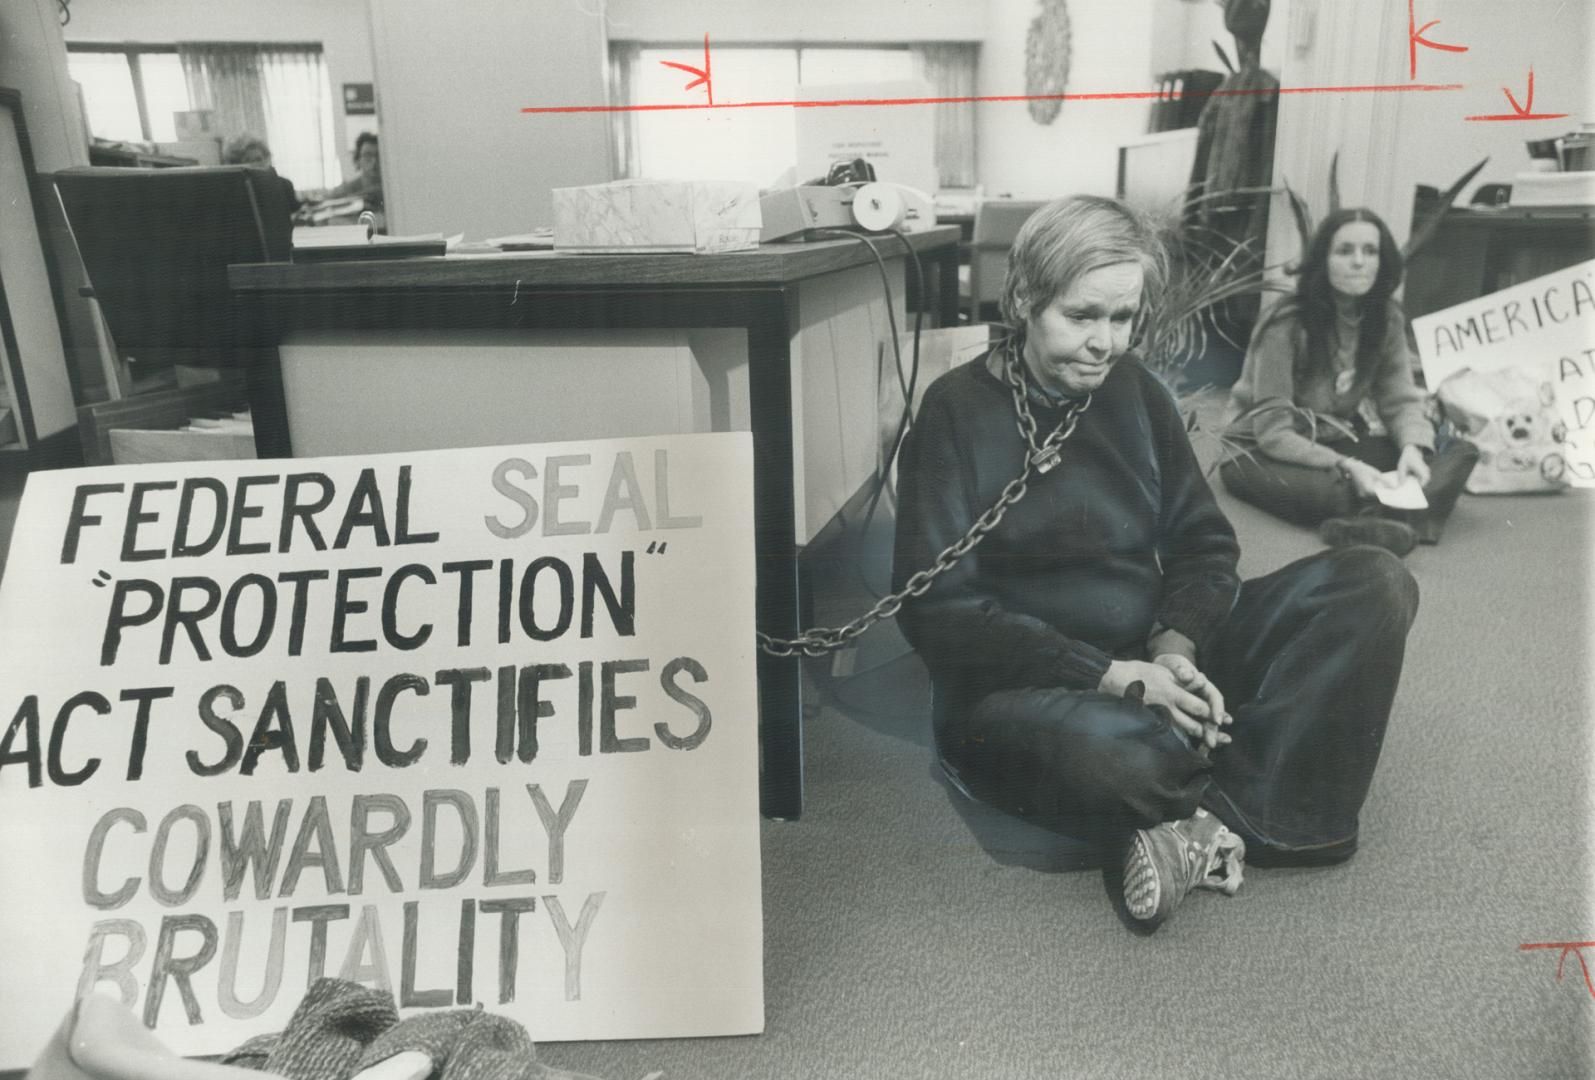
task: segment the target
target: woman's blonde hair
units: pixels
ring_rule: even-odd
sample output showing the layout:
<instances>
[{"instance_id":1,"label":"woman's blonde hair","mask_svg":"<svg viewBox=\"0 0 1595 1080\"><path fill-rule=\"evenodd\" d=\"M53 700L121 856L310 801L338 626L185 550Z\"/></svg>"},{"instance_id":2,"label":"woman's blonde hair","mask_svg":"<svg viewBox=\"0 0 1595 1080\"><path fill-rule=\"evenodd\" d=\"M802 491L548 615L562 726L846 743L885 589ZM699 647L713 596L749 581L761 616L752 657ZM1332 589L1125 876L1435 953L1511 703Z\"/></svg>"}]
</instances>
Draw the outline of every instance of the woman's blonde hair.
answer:
<instances>
[{"instance_id":1,"label":"woman's blonde hair","mask_svg":"<svg viewBox=\"0 0 1595 1080\"><path fill-rule=\"evenodd\" d=\"M1003 320L1016 329L1023 327L1025 320L1066 291L1081 275L1109 265L1135 263L1142 268L1144 276L1136 327L1139 335L1147 312L1153 307L1168 281L1169 268L1167 251L1155 228L1140 214L1114 199L1078 194L1051 202L1030 216L1020 230L1009 254L1008 271L1000 303Z\"/></svg>"}]
</instances>

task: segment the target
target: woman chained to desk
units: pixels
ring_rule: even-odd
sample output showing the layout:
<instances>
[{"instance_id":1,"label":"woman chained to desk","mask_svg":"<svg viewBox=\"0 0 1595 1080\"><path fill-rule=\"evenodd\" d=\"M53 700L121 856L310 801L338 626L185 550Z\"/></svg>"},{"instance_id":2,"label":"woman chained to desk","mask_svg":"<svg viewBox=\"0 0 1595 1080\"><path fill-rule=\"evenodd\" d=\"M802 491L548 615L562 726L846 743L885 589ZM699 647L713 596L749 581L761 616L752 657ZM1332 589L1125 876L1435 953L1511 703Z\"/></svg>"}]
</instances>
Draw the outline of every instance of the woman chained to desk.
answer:
<instances>
[{"instance_id":1,"label":"woman chained to desk","mask_svg":"<svg viewBox=\"0 0 1595 1080\"><path fill-rule=\"evenodd\" d=\"M901 608L900 625L931 671L935 750L954 783L986 804L1094 845L1106 860L1123 860L1125 911L1141 926L1155 929L1196 886L1234 893L1244 857L1256 865L1323 865L1349 859L1358 844L1358 817L1376 765L1419 595L1400 559L1371 545L1332 548L1244 584L1237 576L1237 539L1202 475L1173 398L1130 351L1168 269L1157 237L1132 211L1112 200L1081 196L1053 202L1028 219L1012 249L1001 308L1013 332L984 355L932 383L902 452L893 587L907 588L986 516L982 539Z\"/></svg>"}]
</instances>

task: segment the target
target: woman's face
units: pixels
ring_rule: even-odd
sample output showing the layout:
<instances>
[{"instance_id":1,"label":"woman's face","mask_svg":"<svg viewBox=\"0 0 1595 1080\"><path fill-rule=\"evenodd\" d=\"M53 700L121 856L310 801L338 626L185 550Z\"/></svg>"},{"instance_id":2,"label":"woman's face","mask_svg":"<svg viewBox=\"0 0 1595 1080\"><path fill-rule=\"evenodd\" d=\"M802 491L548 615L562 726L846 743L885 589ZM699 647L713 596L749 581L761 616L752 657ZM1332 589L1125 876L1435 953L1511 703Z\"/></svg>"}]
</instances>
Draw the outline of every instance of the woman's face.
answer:
<instances>
[{"instance_id":1,"label":"woman's face","mask_svg":"<svg viewBox=\"0 0 1595 1080\"><path fill-rule=\"evenodd\" d=\"M381 173L379 148L377 143L368 141L362 144L356 157L356 167L360 173L375 178L380 178Z\"/></svg>"},{"instance_id":2,"label":"woman's face","mask_svg":"<svg viewBox=\"0 0 1595 1080\"><path fill-rule=\"evenodd\" d=\"M1041 386L1055 393L1079 395L1099 388L1115 361L1128 349L1142 293L1144 272L1139 263L1127 262L1100 267L1083 274L1042 309L1027 316L1024 358L1029 371Z\"/></svg>"},{"instance_id":3,"label":"woman's face","mask_svg":"<svg viewBox=\"0 0 1595 1080\"><path fill-rule=\"evenodd\" d=\"M1327 263L1328 275L1331 286L1337 293L1350 298L1361 297L1370 291L1377 277L1380 265L1380 240L1378 228L1372 222L1352 221L1341 226L1335 233L1330 246Z\"/></svg>"}]
</instances>

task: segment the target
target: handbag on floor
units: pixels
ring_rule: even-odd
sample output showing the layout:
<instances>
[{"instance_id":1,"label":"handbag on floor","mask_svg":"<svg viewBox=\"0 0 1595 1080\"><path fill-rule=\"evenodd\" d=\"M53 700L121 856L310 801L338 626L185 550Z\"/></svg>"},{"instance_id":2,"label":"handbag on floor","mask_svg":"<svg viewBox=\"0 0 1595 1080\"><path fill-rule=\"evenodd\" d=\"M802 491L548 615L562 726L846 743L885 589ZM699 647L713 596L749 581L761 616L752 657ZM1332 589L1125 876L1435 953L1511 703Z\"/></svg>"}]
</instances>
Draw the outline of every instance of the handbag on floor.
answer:
<instances>
[{"instance_id":1,"label":"handbag on floor","mask_svg":"<svg viewBox=\"0 0 1595 1080\"><path fill-rule=\"evenodd\" d=\"M1480 457L1467 482L1466 491L1473 494L1560 491L1568 486L1563 448L1567 429L1557 414L1552 385L1514 368L1478 371L1465 367L1444 380L1435 393L1444 414L1453 427L1480 450Z\"/></svg>"}]
</instances>

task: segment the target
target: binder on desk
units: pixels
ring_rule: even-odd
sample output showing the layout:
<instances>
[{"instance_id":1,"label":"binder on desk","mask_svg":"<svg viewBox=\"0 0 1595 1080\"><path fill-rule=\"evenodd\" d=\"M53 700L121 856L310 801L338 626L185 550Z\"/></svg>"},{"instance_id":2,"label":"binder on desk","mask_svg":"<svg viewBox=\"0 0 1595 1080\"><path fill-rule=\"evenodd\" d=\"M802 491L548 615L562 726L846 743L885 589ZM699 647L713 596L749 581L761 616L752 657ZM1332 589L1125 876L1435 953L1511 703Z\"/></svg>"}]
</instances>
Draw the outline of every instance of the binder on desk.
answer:
<instances>
[{"instance_id":1,"label":"binder on desk","mask_svg":"<svg viewBox=\"0 0 1595 1080\"><path fill-rule=\"evenodd\" d=\"M439 256L445 253L447 240L440 234L405 236L377 235L367 224L308 228L296 228L293 233L292 261L299 263L372 259L393 259L424 256Z\"/></svg>"}]
</instances>

